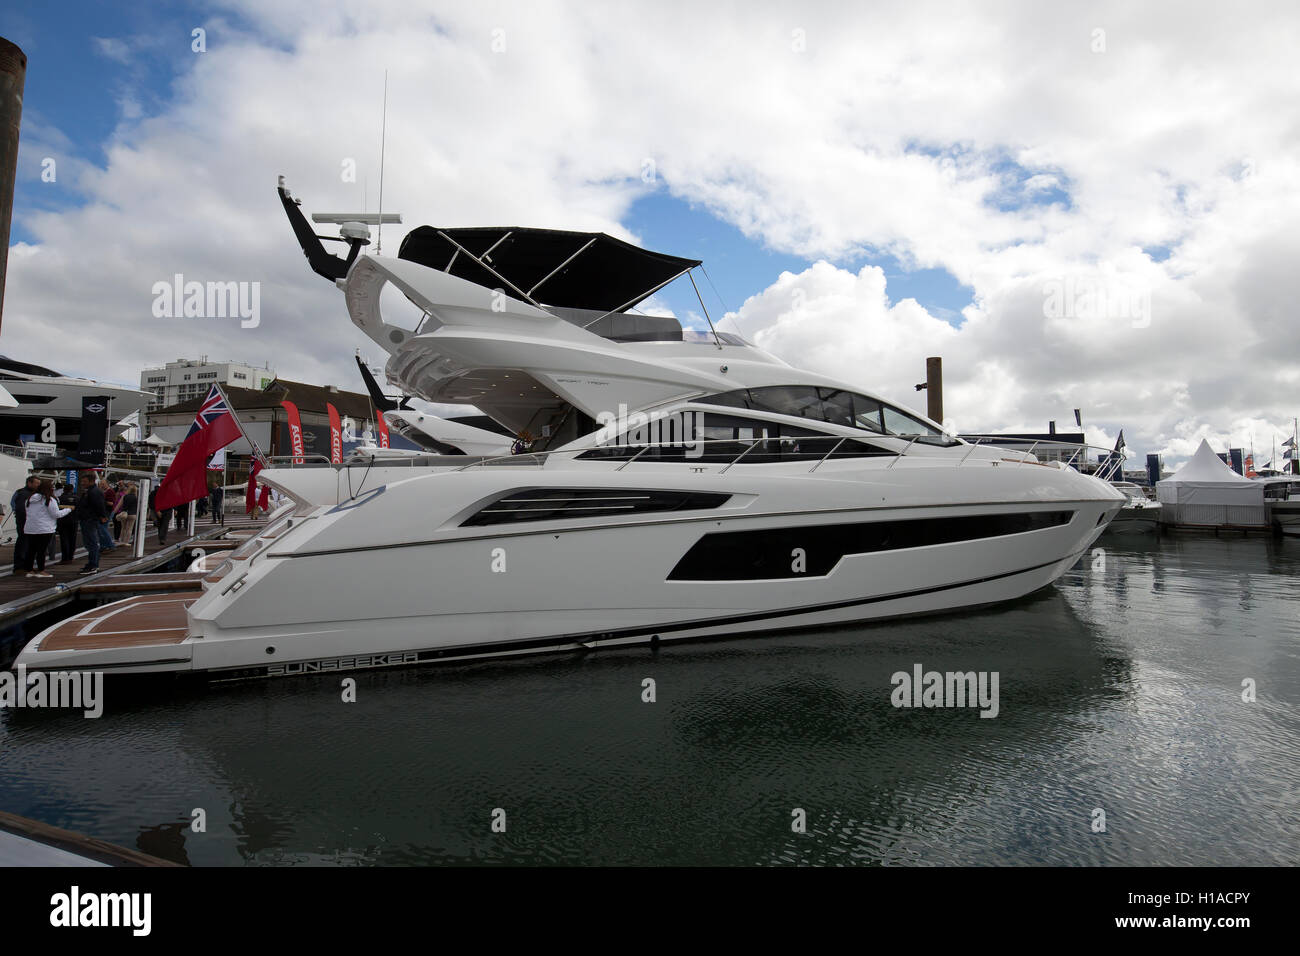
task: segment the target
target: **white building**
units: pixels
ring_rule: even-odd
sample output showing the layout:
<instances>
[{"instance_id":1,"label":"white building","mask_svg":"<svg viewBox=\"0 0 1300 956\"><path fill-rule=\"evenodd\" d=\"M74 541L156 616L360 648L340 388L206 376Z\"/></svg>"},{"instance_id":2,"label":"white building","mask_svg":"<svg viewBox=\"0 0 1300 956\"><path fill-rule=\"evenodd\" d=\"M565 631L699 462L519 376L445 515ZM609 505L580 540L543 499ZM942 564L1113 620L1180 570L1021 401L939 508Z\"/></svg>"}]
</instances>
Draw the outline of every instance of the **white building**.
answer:
<instances>
[{"instance_id":1,"label":"white building","mask_svg":"<svg viewBox=\"0 0 1300 956\"><path fill-rule=\"evenodd\" d=\"M259 391L277 376L268 366L257 367L231 362L208 362L206 356L199 360L178 359L161 368L146 369L140 374L140 388L154 395L148 406L149 411L174 405L205 394L212 383Z\"/></svg>"}]
</instances>

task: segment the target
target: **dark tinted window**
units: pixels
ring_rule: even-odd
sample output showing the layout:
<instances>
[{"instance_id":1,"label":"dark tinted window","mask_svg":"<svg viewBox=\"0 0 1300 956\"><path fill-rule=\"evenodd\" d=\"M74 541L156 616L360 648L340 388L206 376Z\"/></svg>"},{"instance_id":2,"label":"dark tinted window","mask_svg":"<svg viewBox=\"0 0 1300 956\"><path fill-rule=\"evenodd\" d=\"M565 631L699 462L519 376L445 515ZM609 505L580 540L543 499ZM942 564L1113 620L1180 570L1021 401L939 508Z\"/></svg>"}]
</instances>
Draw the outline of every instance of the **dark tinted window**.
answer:
<instances>
[{"instance_id":1,"label":"dark tinted window","mask_svg":"<svg viewBox=\"0 0 1300 956\"><path fill-rule=\"evenodd\" d=\"M0 354L0 369L32 375L52 377L59 377L60 373L47 368L15 360Z\"/></svg>"},{"instance_id":2,"label":"dark tinted window","mask_svg":"<svg viewBox=\"0 0 1300 956\"><path fill-rule=\"evenodd\" d=\"M710 509L719 507L729 499L729 494L687 491L600 489L527 489L511 493L491 503L463 522L461 526L479 526L586 517L604 517L653 512Z\"/></svg>"},{"instance_id":3,"label":"dark tinted window","mask_svg":"<svg viewBox=\"0 0 1300 956\"><path fill-rule=\"evenodd\" d=\"M580 454L579 458L624 461L634 459L638 461L672 460L711 463L725 463L738 459L743 463L764 463L776 461L816 461L826 458L893 456L895 452L865 442L833 436L798 426L735 415L696 412L685 428L664 426L658 433L660 444L646 447L655 433L639 428L620 436L617 443L592 449Z\"/></svg>"},{"instance_id":4,"label":"dark tinted window","mask_svg":"<svg viewBox=\"0 0 1300 956\"><path fill-rule=\"evenodd\" d=\"M954 445L959 443L913 415L863 395L842 390L810 386L770 386L732 391L699 399L700 403L733 406L826 422L909 438L916 437L927 444Z\"/></svg>"},{"instance_id":5,"label":"dark tinted window","mask_svg":"<svg viewBox=\"0 0 1300 956\"><path fill-rule=\"evenodd\" d=\"M1017 534L1069 524L1075 514L1072 510L897 520L747 531L706 533L681 559L669 575L669 580L753 580L828 575L845 556L927 546ZM791 557L796 549L803 551L804 571L796 571Z\"/></svg>"}]
</instances>

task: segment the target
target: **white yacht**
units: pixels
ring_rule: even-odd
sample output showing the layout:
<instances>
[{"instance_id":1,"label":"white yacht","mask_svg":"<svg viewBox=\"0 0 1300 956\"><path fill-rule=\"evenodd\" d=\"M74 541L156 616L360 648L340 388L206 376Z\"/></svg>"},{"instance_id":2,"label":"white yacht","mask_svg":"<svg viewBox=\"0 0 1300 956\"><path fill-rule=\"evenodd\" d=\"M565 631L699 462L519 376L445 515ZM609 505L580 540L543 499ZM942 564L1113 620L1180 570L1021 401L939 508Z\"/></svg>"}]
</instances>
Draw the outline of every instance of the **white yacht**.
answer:
<instances>
[{"instance_id":1,"label":"white yacht","mask_svg":"<svg viewBox=\"0 0 1300 956\"><path fill-rule=\"evenodd\" d=\"M1162 508L1161 503L1147 497L1142 488L1135 483L1124 481L1111 481L1112 486L1125 495L1128 499L1119 513L1109 525L1110 532L1158 532Z\"/></svg>"},{"instance_id":2,"label":"white yacht","mask_svg":"<svg viewBox=\"0 0 1300 956\"><path fill-rule=\"evenodd\" d=\"M418 447L419 451L411 451L414 455L441 454L456 454L497 456L510 454L513 436L500 427L486 428L470 423L476 418L446 418L412 409L395 409L383 413L390 434L399 435ZM383 451L393 452L391 448Z\"/></svg>"},{"instance_id":3,"label":"white yacht","mask_svg":"<svg viewBox=\"0 0 1300 956\"><path fill-rule=\"evenodd\" d=\"M345 225L352 247L347 259L327 255L283 186L280 195L313 269L339 285L351 320L389 354L385 376L404 393L433 402L473 405L516 435L516 454L498 457L463 455L268 469L261 476L290 500L206 578L204 593L134 597L71 618L37 636L16 660L29 669L91 668L124 672L199 672L212 679L276 676L773 631L953 610L1015 599L1050 584L1086 552L1127 500L1107 483L1026 454L966 443L862 388L792 367L732 334L685 331L674 317L634 315L632 307L699 263L643 250L605 235L534 229L414 229L394 259L360 254L362 230ZM413 327L385 318L379 295L391 285L421 310Z\"/></svg>"},{"instance_id":4,"label":"white yacht","mask_svg":"<svg viewBox=\"0 0 1300 956\"><path fill-rule=\"evenodd\" d=\"M109 427L147 406L151 394L135 388L83 378L67 376L53 370L0 355L0 385L14 400L13 405L0 401L0 444L18 445L27 440L52 443L75 451L82 418L82 399L89 396L110 398Z\"/></svg>"},{"instance_id":5,"label":"white yacht","mask_svg":"<svg viewBox=\"0 0 1300 956\"><path fill-rule=\"evenodd\" d=\"M1269 523L1276 533L1288 536L1300 536L1300 476L1292 475L1278 475L1256 479L1265 485L1264 494L1264 502L1268 509Z\"/></svg>"}]
</instances>

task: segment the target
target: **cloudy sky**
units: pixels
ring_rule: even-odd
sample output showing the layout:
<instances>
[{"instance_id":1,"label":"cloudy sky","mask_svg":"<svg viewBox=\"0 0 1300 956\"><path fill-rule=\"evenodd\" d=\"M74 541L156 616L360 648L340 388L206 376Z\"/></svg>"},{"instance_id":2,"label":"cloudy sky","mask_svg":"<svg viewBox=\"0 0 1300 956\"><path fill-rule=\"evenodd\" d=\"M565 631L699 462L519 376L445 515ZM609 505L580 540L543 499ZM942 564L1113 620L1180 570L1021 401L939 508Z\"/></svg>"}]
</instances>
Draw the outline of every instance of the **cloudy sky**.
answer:
<instances>
[{"instance_id":1,"label":"cloudy sky","mask_svg":"<svg viewBox=\"0 0 1300 956\"><path fill-rule=\"evenodd\" d=\"M946 415L961 431L1042 430L1081 407L1090 440L1110 444L1122 427L1131 450L1182 459L1206 436L1217 449L1254 444L1261 464L1300 411L1300 108L1300 71L1294 67L1300 7L1260 3L1240 12L1220 3L1051 5L1038 3L419 3L409 0L5 5L0 30L30 56L0 352L76 374L136 383L140 368L184 356L269 363L284 377L358 388L352 353L383 358L346 317L339 294L307 269L273 192L281 173L310 211L377 208L383 73L389 73L384 207L406 218L383 234L387 253L413 225L527 225L600 230L706 263L705 302L720 323L786 359L922 409L925 357L944 357ZM260 282L262 323L155 317L152 286L180 272L187 280ZM700 311L688 284L659 297L680 314Z\"/></svg>"}]
</instances>

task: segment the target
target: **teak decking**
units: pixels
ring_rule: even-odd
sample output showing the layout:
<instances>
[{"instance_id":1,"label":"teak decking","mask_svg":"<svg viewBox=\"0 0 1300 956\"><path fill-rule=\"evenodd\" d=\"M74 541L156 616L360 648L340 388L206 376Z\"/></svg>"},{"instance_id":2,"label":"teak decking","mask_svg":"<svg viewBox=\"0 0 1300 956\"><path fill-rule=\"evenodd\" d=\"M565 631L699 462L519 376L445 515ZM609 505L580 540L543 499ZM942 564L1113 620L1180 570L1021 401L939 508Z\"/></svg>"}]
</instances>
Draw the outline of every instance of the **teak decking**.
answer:
<instances>
[{"instance_id":1,"label":"teak decking","mask_svg":"<svg viewBox=\"0 0 1300 956\"><path fill-rule=\"evenodd\" d=\"M139 646L177 644L184 640L188 633L186 611L201 595L187 593L139 595L92 609L65 620L43 638L39 651L103 649Z\"/></svg>"}]
</instances>

